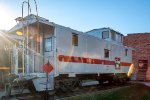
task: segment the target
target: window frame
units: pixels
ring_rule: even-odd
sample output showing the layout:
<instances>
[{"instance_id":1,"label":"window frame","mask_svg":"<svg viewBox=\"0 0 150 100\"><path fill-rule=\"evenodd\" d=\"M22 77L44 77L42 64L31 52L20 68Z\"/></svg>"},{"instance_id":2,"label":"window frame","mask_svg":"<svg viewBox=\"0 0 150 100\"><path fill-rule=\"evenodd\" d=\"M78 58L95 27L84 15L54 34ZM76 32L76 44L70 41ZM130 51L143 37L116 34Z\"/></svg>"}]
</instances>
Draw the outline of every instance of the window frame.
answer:
<instances>
[{"instance_id":1,"label":"window frame","mask_svg":"<svg viewBox=\"0 0 150 100\"><path fill-rule=\"evenodd\" d=\"M109 31L103 31L102 34L102 39L106 39L109 38ZM104 32L108 32L108 37L104 37Z\"/></svg>"},{"instance_id":2,"label":"window frame","mask_svg":"<svg viewBox=\"0 0 150 100\"><path fill-rule=\"evenodd\" d=\"M74 33L72 33L72 45L74 46L78 46L78 34ZM75 40L74 41L74 39L75 39Z\"/></svg>"},{"instance_id":3,"label":"window frame","mask_svg":"<svg viewBox=\"0 0 150 100\"><path fill-rule=\"evenodd\" d=\"M49 38L44 38L44 50L45 52L49 52L52 51L52 37L47 37ZM46 44L46 40L47 40L50 39L51 44L50 49L47 49Z\"/></svg>"},{"instance_id":4,"label":"window frame","mask_svg":"<svg viewBox=\"0 0 150 100\"><path fill-rule=\"evenodd\" d=\"M125 52L125 56L128 56L128 49L126 47Z\"/></svg>"},{"instance_id":5,"label":"window frame","mask_svg":"<svg viewBox=\"0 0 150 100\"><path fill-rule=\"evenodd\" d=\"M116 35L117 33L115 31L111 30L111 39L115 41L116 41Z\"/></svg>"},{"instance_id":6,"label":"window frame","mask_svg":"<svg viewBox=\"0 0 150 100\"><path fill-rule=\"evenodd\" d=\"M123 43L123 35L121 33L121 43Z\"/></svg>"},{"instance_id":7,"label":"window frame","mask_svg":"<svg viewBox=\"0 0 150 100\"><path fill-rule=\"evenodd\" d=\"M104 58L110 58L110 50L108 49L104 49ZM108 53L107 55L105 54ZM107 51L108 51L108 52L107 53Z\"/></svg>"}]
</instances>

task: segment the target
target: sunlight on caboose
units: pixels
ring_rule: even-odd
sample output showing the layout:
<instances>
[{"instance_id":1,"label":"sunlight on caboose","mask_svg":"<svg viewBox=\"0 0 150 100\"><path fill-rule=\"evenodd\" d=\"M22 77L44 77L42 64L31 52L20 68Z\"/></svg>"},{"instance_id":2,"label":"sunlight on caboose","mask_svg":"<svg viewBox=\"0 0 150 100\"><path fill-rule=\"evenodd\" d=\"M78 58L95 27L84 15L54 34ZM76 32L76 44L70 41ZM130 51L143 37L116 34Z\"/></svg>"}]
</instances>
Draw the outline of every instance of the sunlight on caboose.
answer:
<instances>
[{"instance_id":1,"label":"sunlight on caboose","mask_svg":"<svg viewBox=\"0 0 150 100\"><path fill-rule=\"evenodd\" d=\"M9 70L11 68L0 66L0 70Z\"/></svg>"},{"instance_id":2,"label":"sunlight on caboose","mask_svg":"<svg viewBox=\"0 0 150 100\"><path fill-rule=\"evenodd\" d=\"M7 34L1 31L0 32L0 37L8 42L9 42L11 41L7 38L5 38L10 36L5 35Z\"/></svg>"},{"instance_id":3,"label":"sunlight on caboose","mask_svg":"<svg viewBox=\"0 0 150 100\"><path fill-rule=\"evenodd\" d=\"M131 64L127 74L128 78L129 76L130 78L133 73L135 68L134 64Z\"/></svg>"}]
</instances>

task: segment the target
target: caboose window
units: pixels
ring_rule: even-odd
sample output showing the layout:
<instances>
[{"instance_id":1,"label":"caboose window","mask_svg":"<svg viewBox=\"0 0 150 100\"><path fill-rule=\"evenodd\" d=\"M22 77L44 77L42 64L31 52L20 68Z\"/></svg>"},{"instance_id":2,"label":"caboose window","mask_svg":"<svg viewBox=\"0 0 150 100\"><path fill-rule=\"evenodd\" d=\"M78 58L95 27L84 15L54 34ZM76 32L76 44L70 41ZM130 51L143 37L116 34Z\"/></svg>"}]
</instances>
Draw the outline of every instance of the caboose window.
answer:
<instances>
[{"instance_id":1,"label":"caboose window","mask_svg":"<svg viewBox=\"0 0 150 100\"><path fill-rule=\"evenodd\" d=\"M74 33L72 35L72 45L77 46L78 46L78 35Z\"/></svg>"},{"instance_id":2,"label":"caboose window","mask_svg":"<svg viewBox=\"0 0 150 100\"><path fill-rule=\"evenodd\" d=\"M109 54L110 50L106 49L104 49L104 56L105 58L109 58Z\"/></svg>"},{"instance_id":3,"label":"caboose window","mask_svg":"<svg viewBox=\"0 0 150 100\"><path fill-rule=\"evenodd\" d=\"M52 51L52 38L51 37L49 38L45 38L45 51L47 52Z\"/></svg>"},{"instance_id":4,"label":"caboose window","mask_svg":"<svg viewBox=\"0 0 150 100\"><path fill-rule=\"evenodd\" d=\"M128 54L128 49L125 49L125 56L129 55Z\"/></svg>"},{"instance_id":5,"label":"caboose window","mask_svg":"<svg viewBox=\"0 0 150 100\"><path fill-rule=\"evenodd\" d=\"M110 38L109 37L109 31L103 31L102 34L102 39Z\"/></svg>"},{"instance_id":6,"label":"caboose window","mask_svg":"<svg viewBox=\"0 0 150 100\"><path fill-rule=\"evenodd\" d=\"M111 31L111 36L112 40L116 40L116 32L115 31Z\"/></svg>"},{"instance_id":7,"label":"caboose window","mask_svg":"<svg viewBox=\"0 0 150 100\"><path fill-rule=\"evenodd\" d=\"M123 43L123 35L121 35L121 43Z\"/></svg>"}]
</instances>

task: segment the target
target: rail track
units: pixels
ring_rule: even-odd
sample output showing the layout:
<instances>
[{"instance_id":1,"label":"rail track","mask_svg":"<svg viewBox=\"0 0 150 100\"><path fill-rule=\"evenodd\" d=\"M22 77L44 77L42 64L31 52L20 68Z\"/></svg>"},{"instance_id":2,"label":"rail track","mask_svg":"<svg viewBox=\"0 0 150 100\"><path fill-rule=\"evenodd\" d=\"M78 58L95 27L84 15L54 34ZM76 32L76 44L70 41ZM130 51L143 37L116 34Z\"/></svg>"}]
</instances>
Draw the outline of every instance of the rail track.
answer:
<instances>
[{"instance_id":1,"label":"rail track","mask_svg":"<svg viewBox=\"0 0 150 100\"><path fill-rule=\"evenodd\" d=\"M66 99L73 96L78 96L84 94L94 93L98 92L102 92L106 90L110 90L122 88L127 87L133 85L132 83L128 82L129 83L121 84L107 84L109 83L102 85L95 85L80 87L75 88L72 90L64 92L60 90L49 92L49 99L52 100L57 100ZM44 93L42 92L38 92L34 93L29 93L19 94L11 95L8 97L9 96L4 96L3 95L2 100L31 100L35 99L38 100L43 100L44 98Z\"/></svg>"}]
</instances>

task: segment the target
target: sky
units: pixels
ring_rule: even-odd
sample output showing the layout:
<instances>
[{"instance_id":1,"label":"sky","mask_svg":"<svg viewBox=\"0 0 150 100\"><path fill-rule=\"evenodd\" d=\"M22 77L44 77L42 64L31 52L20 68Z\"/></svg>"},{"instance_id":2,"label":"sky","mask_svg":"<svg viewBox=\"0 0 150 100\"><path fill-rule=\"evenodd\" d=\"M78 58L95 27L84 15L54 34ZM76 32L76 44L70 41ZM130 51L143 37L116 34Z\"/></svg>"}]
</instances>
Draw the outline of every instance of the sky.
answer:
<instances>
[{"instance_id":1,"label":"sky","mask_svg":"<svg viewBox=\"0 0 150 100\"><path fill-rule=\"evenodd\" d=\"M36 0L38 8L38 15L47 19L51 22L68 27L69 27L76 30L84 32L94 29L106 27L109 27L124 34L124 35L132 33L137 33L150 32L150 0ZM22 2L26 0L0 0L0 29L8 30L13 27L16 23L14 19L20 16L21 18L22 10ZM36 15L34 0L30 0L31 9L31 13L32 13ZM24 7L24 16L28 15L27 14L27 3Z\"/></svg>"}]
</instances>

